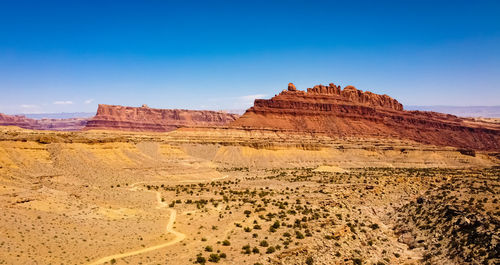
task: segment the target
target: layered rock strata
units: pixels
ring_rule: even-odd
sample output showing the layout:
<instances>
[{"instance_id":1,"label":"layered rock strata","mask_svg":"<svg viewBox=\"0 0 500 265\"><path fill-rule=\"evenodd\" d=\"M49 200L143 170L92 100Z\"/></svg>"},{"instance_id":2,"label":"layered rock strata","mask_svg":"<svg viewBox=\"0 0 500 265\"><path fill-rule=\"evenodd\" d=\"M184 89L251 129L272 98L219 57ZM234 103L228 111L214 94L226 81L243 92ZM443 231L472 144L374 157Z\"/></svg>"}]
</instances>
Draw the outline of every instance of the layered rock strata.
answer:
<instances>
[{"instance_id":1,"label":"layered rock strata","mask_svg":"<svg viewBox=\"0 0 500 265\"><path fill-rule=\"evenodd\" d=\"M369 136L415 140L422 143L480 150L500 150L500 123L488 123L452 115L433 112L411 111L405 111L398 101L386 95L378 95L368 91L364 92L352 86L348 86L343 89L333 84L328 86L318 85L305 91L297 90L294 85L290 83L287 89L270 99L256 99L253 107L249 108L242 117L233 122L229 126L251 129L263 129L312 133L320 133L340 137L364 137Z\"/></svg>"},{"instance_id":2,"label":"layered rock strata","mask_svg":"<svg viewBox=\"0 0 500 265\"><path fill-rule=\"evenodd\" d=\"M131 107L99 104L96 116L91 119L86 125L86 129L94 129L135 131L165 132L174 130L181 127L191 127L220 126L225 125L237 119L239 115L216 111L204 111L176 109L160 109L150 108L146 105L139 107Z\"/></svg>"},{"instance_id":3,"label":"layered rock strata","mask_svg":"<svg viewBox=\"0 0 500 265\"><path fill-rule=\"evenodd\" d=\"M83 118L54 119L39 119L41 120L27 118L23 115L8 115L0 113L0 126L15 126L27 129L42 130L72 131L77 131L83 129L89 119Z\"/></svg>"}]
</instances>

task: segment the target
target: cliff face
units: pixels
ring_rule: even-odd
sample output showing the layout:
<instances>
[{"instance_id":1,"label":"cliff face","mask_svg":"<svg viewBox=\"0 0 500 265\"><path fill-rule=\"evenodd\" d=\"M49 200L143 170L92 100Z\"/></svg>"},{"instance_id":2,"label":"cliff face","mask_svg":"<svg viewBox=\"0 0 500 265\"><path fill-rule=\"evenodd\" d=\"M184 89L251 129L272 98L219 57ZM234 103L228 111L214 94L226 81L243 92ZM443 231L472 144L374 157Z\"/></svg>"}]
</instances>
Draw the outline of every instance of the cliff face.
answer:
<instances>
[{"instance_id":1,"label":"cliff face","mask_svg":"<svg viewBox=\"0 0 500 265\"><path fill-rule=\"evenodd\" d=\"M86 125L85 129L109 129L131 131L165 132L174 130L180 127L218 126L226 125L239 117L239 115L222 112L212 111L202 111L175 109L158 109L150 108L145 105L141 107L130 107L100 104L98 108L96 116L91 119Z\"/></svg>"},{"instance_id":2,"label":"cliff face","mask_svg":"<svg viewBox=\"0 0 500 265\"><path fill-rule=\"evenodd\" d=\"M350 136L376 136L414 140L423 143L481 150L500 150L500 123L488 123L441 113L414 111L404 111L402 105L396 100L386 95L380 95L369 92L364 92L351 86L346 87L342 90L334 84L327 86L316 86L305 91L297 90L293 84L289 84L289 88L269 100L259 99L255 100L254 106L247 110L243 116L230 124L234 127L254 128L291 131L321 133L339 137Z\"/></svg>"},{"instance_id":3,"label":"cliff face","mask_svg":"<svg viewBox=\"0 0 500 265\"><path fill-rule=\"evenodd\" d=\"M88 119L84 118L53 119L43 119L37 120L28 118L22 115L7 115L0 113L0 126L16 126L27 129L42 130L72 131L76 131L80 130L84 128L86 124Z\"/></svg>"}]
</instances>

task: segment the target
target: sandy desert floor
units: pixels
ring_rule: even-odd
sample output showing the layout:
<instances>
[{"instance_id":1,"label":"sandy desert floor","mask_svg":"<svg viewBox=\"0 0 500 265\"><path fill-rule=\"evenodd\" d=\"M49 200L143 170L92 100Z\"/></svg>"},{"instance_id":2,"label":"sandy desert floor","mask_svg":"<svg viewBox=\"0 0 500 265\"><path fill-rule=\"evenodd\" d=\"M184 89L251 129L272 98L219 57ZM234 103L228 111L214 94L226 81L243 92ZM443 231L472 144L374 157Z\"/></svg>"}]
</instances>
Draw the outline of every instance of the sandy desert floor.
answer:
<instances>
[{"instance_id":1,"label":"sandy desert floor","mask_svg":"<svg viewBox=\"0 0 500 265\"><path fill-rule=\"evenodd\" d=\"M494 154L468 152L397 142L376 142L363 149L348 149L357 142L341 140L342 148L333 147L324 139L304 148L302 139L280 146L262 142L267 136L255 136L251 138L234 133L230 142L225 135L212 135L200 139L199 133L143 134L128 135L109 132L56 133L3 128L0 140L0 264L314 264L498 264L500 167Z\"/></svg>"}]
</instances>

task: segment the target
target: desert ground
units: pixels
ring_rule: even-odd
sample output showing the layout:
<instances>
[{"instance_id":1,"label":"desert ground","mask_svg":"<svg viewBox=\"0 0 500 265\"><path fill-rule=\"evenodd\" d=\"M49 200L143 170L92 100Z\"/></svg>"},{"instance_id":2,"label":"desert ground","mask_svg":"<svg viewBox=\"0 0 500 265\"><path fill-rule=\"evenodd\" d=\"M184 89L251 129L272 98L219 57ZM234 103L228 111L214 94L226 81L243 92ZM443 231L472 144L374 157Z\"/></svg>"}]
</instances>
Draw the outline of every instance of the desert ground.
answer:
<instances>
[{"instance_id":1,"label":"desert ground","mask_svg":"<svg viewBox=\"0 0 500 265\"><path fill-rule=\"evenodd\" d=\"M0 264L337 264L499 264L500 172L499 154L420 144L410 141L383 139L332 138L315 135L292 135L269 131L251 131L227 129L181 129L167 133L130 133L111 131L58 132L27 130L13 127L0 127Z\"/></svg>"}]
</instances>

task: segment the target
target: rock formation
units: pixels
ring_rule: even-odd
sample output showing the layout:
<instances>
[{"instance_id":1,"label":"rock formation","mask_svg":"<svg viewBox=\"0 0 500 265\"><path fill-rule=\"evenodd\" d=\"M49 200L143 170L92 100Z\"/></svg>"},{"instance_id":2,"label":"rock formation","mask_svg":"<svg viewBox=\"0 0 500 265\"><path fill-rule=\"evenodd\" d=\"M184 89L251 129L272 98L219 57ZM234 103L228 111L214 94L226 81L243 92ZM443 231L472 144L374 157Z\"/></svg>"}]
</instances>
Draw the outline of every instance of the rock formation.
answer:
<instances>
[{"instance_id":1,"label":"rock formation","mask_svg":"<svg viewBox=\"0 0 500 265\"><path fill-rule=\"evenodd\" d=\"M396 100L386 95L380 95L359 90L352 86L348 86L343 89L333 84L328 86L318 85L305 91L297 90L291 82L287 89L270 99L256 99L253 107L249 108L242 117L231 123L231 127L237 127L326 134L331 136L346 137L378 137L408 139L428 144L451 146L481 150L500 150L500 124L482 122L471 119L433 112L411 111L404 111L402 105Z\"/></svg>"},{"instance_id":2,"label":"rock formation","mask_svg":"<svg viewBox=\"0 0 500 265\"><path fill-rule=\"evenodd\" d=\"M70 131L77 131L83 129L89 119L83 118L54 119L39 119L41 120L27 118L23 115L8 115L0 113L0 126L16 126L27 129L44 130Z\"/></svg>"},{"instance_id":3,"label":"rock formation","mask_svg":"<svg viewBox=\"0 0 500 265\"><path fill-rule=\"evenodd\" d=\"M96 116L91 119L86 125L85 129L109 129L129 131L140 131L163 132L171 131L181 127L221 126L230 123L239 117L239 115L216 111L205 111L174 109L157 109L151 108L146 105L139 107L130 107L99 104Z\"/></svg>"}]
</instances>

